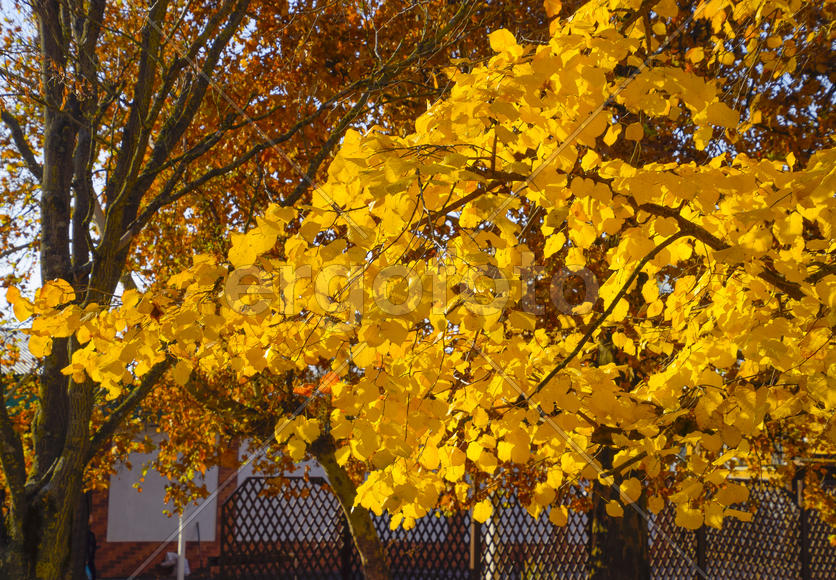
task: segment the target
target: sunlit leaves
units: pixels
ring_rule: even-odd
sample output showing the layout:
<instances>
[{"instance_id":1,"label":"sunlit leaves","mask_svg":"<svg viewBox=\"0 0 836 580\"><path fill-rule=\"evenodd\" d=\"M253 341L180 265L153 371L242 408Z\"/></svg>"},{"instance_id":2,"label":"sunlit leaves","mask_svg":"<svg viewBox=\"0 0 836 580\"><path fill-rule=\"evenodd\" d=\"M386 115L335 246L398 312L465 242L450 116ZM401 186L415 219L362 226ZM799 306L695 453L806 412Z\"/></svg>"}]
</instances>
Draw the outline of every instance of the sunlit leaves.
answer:
<instances>
[{"instance_id":1,"label":"sunlit leaves","mask_svg":"<svg viewBox=\"0 0 836 580\"><path fill-rule=\"evenodd\" d=\"M299 211L272 204L247 232L233 235L226 264L203 256L170 280L166 292L124 293L121 307L102 313L75 310L64 285L51 285L32 303L9 291L21 319L44 307L32 325L33 352L45 353L50 337L73 333L85 345L65 371L78 381L88 376L114 392L142 373L163 350L179 358L171 378L186 386L192 373L230 372L241 384L270 380L273 400L311 403L300 415L279 419L277 438L294 462L305 457L326 432L337 443L336 457L359 481L357 503L409 527L442 496L485 522L493 514L487 487L510 480L526 494L528 511L563 526L569 517L562 490L566 481L600 481L620 492L605 508L613 518L644 496L654 514L673 502L677 524L692 530L704 524L719 527L726 516L745 517L741 487L725 482L732 468L754 457L769 428L806 426L818 441L834 407L831 370L834 286L827 272L832 266L833 150L820 151L808 164L719 155L699 163L682 160L674 150L646 164L639 155L645 147L674 148L656 133L661 120L684 118L680 129L699 150L740 123L740 112L725 101L714 80L693 71L712 56L697 47L665 64L638 71L644 32L616 30L609 11L587 6L570 22L554 21L550 44L524 48L508 30L495 30L486 40L497 54L485 63L452 73L451 94L431 106L407 135L376 128L347 134L319 195ZM606 446L624 470L595 463ZM676 3L662 2L659 14L677 15ZM711 6L721 29L727 10ZM621 91L625 68L635 78Z\"/></svg>"}]
</instances>

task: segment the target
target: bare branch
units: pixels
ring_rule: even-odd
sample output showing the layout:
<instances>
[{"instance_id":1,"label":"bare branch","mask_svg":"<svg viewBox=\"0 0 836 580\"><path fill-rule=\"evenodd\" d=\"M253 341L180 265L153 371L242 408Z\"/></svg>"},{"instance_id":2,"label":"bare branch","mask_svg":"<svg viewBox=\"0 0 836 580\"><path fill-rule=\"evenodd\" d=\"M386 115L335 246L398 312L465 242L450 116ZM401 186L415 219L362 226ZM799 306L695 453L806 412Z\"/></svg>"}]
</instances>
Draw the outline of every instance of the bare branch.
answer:
<instances>
[{"instance_id":1,"label":"bare branch","mask_svg":"<svg viewBox=\"0 0 836 580\"><path fill-rule=\"evenodd\" d=\"M149 221L159 209L181 198L214 179L235 170L261 151L274 147L289 140L302 129L318 117L323 112L358 86L361 82L355 82L350 86L336 94L323 103L311 114L300 120L284 133L252 148L246 153L232 162L222 167L210 170L199 177L187 183L175 191L176 187L185 171L188 152L180 157L180 163L157 196L147 204L140 214L126 229L120 240L119 249L124 249ZM201 155L206 153L210 148L204 150L192 148L193 153L200 151ZM247 120L254 123L259 118ZM208 143L206 138L200 143Z\"/></svg>"},{"instance_id":2,"label":"bare branch","mask_svg":"<svg viewBox=\"0 0 836 580\"><path fill-rule=\"evenodd\" d=\"M161 30L158 23L162 22L169 4L168 0L156 0L152 5L142 30L142 46L136 79L133 89L133 99L123 132L115 169L108 182L106 197L111 207L117 207L122 201L126 186L132 181L129 176L132 172L135 176L139 169L139 160L143 158L149 136L149 128L142 127L147 116L155 79L157 50L161 39ZM122 224L112 224L117 228Z\"/></svg>"},{"instance_id":3,"label":"bare branch","mask_svg":"<svg viewBox=\"0 0 836 580\"><path fill-rule=\"evenodd\" d=\"M17 252L25 249L31 246L36 240L30 240L30 241L10 248L0 253L0 259L5 258Z\"/></svg>"},{"instance_id":4,"label":"bare branch","mask_svg":"<svg viewBox=\"0 0 836 580\"><path fill-rule=\"evenodd\" d=\"M124 249L160 209L190 193L213 179L225 175L239 167L251 159L258 153L267 148L267 144L259 144L251 149L246 153L228 164L208 171L199 177L187 183L178 190L170 193L162 193L149 202L140 214L126 229L119 242L118 250ZM180 173L174 178L170 179L163 191L169 190L169 185L175 185L179 179Z\"/></svg>"},{"instance_id":5,"label":"bare branch","mask_svg":"<svg viewBox=\"0 0 836 580\"><path fill-rule=\"evenodd\" d=\"M0 112L0 117L4 123L9 129L13 140L18 151L23 158L29 170L39 182L43 179L43 169L35 157L34 153L29 144L17 119L7 111Z\"/></svg>"}]
</instances>

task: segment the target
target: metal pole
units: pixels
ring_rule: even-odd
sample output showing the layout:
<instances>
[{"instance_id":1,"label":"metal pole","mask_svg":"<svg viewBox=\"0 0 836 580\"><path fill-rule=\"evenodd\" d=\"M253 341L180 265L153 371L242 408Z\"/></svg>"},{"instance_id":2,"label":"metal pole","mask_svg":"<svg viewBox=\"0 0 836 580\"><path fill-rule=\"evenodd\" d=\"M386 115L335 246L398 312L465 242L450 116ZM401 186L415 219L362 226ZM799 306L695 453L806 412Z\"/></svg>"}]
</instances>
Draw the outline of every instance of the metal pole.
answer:
<instances>
[{"instance_id":1,"label":"metal pole","mask_svg":"<svg viewBox=\"0 0 836 580\"><path fill-rule=\"evenodd\" d=\"M800 553L801 575L802 580L808 580L812 577L811 575L809 541L809 512L805 509L803 499L803 479L799 478L796 483L797 487L797 499L800 512L800 528L799 532L800 546Z\"/></svg>"},{"instance_id":2,"label":"metal pole","mask_svg":"<svg viewBox=\"0 0 836 580\"><path fill-rule=\"evenodd\" d=\"M186 542L183 522L185 509L180 513L178 519L178 549L177 572L177 580L185 580L185 568L186 546Z\"/></svg>"}]
</instances>

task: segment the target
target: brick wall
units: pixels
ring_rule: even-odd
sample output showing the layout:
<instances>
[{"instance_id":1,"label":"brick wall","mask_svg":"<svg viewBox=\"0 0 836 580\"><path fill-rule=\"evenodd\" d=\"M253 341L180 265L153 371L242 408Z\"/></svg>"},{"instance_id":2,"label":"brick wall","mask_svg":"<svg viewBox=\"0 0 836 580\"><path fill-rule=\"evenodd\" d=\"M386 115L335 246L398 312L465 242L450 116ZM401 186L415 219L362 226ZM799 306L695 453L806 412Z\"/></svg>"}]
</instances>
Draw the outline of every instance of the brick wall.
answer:
<instances>
[{"instance_id":1,"label":"brick wall","mask_svg":"<svg viewBox=\"0 0 836 580\"><path fill-rule=\"evenodd\" d=\"M91 529L96 536L97 548L95 560L98 579L123 579L129 577L149 556L160 548L161 542L107 542L108 491L92 493L91 502ZM219 488L228 478L232 478L228 485L218 494L215 537L214 542L202 541L198 547L198 542L187 542L186 553L193 577L198 576L201 571L205 572L208 565L208 558L219 555L221 530L220 507L237 486L236 471L231 461L227 466L220 465L218 475ZM175 540L164 547L139 574L137 578L164 578L163 570L158 565L165 557L166 552L177 552L177 544ZM171 531L176 529L178 519L171 517ZM237 455L237 450L230 450Z\"/></svg>"}]
</instances>

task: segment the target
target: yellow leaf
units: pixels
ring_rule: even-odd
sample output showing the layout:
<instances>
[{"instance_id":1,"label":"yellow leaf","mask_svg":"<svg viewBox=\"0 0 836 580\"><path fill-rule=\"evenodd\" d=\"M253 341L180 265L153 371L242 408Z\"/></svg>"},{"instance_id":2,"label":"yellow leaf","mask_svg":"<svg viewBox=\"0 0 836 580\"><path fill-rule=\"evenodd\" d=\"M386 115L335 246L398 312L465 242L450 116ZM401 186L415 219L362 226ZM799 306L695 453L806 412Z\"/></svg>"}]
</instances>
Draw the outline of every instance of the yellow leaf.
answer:
<instances>
[{"instance_id":1,"label":"yellow leaf","mask_svg":"<svg viewBox=\"0 0 836 580\"><path fill-rule=\"evenodd\" d=\"M664 302L661 300L657 300L651 303L646 312L646 318L652 318L661 314L664 308Z\"/></svg>"},{"instance_id":2,"label":"yellow leaf","mask_svg":"<svg viewBox=\"0 0 836 580\"><path fill-rule=\"evenodd\" d=\"M136 290L131 289L124 291L121 298L122 302L122 307L125 309L131 309L135 307L139 302L141 297L140 293Z\"/></svg>"},{"instance_id":3,"label":"yellow leaf","mask_svg":"<svg viewBox=\"0 0 836 580\"><path fill-rule=\"evenodd\" d=\"M478 522L483 523L488 520L491 516L493 512L493 507L491 502L488 498L479 502L474 506L473 511L473 519Z\"/></svg>"},{"instance_id":4,"label":"yellow leaf","mask_svg":"<svg viewBox=\"0 0 836 580\"><path fill-rule=\"evenodd\" d=\"M739 114L724 103L720 102L710 104L706 110L708 123L721 126L725 128L733 128L737 126L739 121Z\"/></svg>"},{"instance_id":5,"label":"yellow leaf","mask_svg":"<svg viewBox=\"0 0 836 580\"><path fill-rule=\"evenodd\" d=\"M31 302L21 296L20 292L16 287L12 286L7 289L6 297L7 301L13 306L14 314L18 321L23 322L32 316L33 312L33 308Z\"/></svg>"},{"instance_id":6,"label":"yellow leaf","mask_svg":"<svg viewBox=\"0 0 836 580\"><path fill-rule=\"evenodd\" d=\"M651 303L655 301L659 297L658 284L656 278L650 278L642 287L642 295L644 299L647 303Z\"/></svg>"},{"instance_id":7,"label":"yellow leaf","mask_svg":"<svg viewBox=\"0 0 836 580\"><path fill-rule=\"evenodd\" d=\"M500 29L493 32L488 35L490 46L496 52L501 52L513 49L518 47L516 40L513 34L506 29Z\"/></svg>"},{"instance_id":8,"label":"yellow leaf","mask_svg":"<svg viewBox=\"0 0 836 580\"><path fill-rule=\"evenodd\" d=\"M535 330L537 318L532 314L516 311L512 311L509 315L508 321L513 329L518 330Z\"/></svg>"},{"instance_id":9,"label":"yellow leaf","mask_svg":"<svg viewBox=\"0 0 836 580\"><path fill-rule=\"evenodd\" d=\"M691 49L686 53L686 58L693 63L698 63L703 60L705 56L704 51L702 47L695 47Z\"/></svg>"},{"instance_id":10,"label":"yellow leaf","mask_svg":"<svg viewBox=\"0 0 836 580\"><path fill-rule=\"evenodd\" d=\"M549 18L552 18L560 13L562 6L561 0L544 0L544 8L546 13Z\"/></svg>"},{"instance_id":11,"label":"yellow leaf","mask_svg":"<svg viewBox=\"0 0 836 580\"><path fill-rule=\"evenodd\" d=\"M432 471L438 468L439 464L439 455L437 447L431 443L424 446L419 459L420 464L427 469Z\"/></svg>"},{"instance_id":12,"label":"yellow leaf","mask_svg":"<svg viewBox=\"0 0 836 580\"><path fill-rule=\"evenodd\" d=\"M304 458L306 450L306 445L304 441L298 437L294 436L286 443L288 452L293 461L298 462Z\"/></svg>"},{"instance_id":13,"label":"yellow leaf","mask_svg":"<svg viewBox=\"0 0 836 580\"><path fill-rule=\"evenodd\" d=\"M556 494L555 490L546 484L540 483L535 487L534 494L534 500L539 506L546 507L554 501Z\"/></svg>"},{"instance_id":14,"label":"yellow leaf","mask_svg":"<svg viewBox=\"0 0 836 580\"><path fill-rule=\"evenodd\" d=\"M621 517L624 515L624 511L620 503L615 500L611 500L605 505L606 513L611 517Z\"/></svg>"},{"instance_id":15,"label":"yellow leaf","mask_svg":"<svg viewBox=\"0 0 836 580\"><path fill-rule=\"evenodd\" d=\"M610 317L609 318L610 321L617 322L624 320L627 316L629 312L629 303L625 298L621 298L614 308Z\"/></svg>"},{"instance_id":16,"label":"yellow leaf","mask_svg":"<svg viewBox=\"0 0 836 580\"><path fill-rule=\"evenodd\" d=\"M297 420L298 421L295 427L296 434L305 442L310 443L317 439L320 434L320 428L319 421L314 418L309 419L300 416Z\"/></svg>"},{"instance_id":17,"label":"yellow leaf","mask_svg":"<svg viewBox=\"0 0 836 580\"><path fill-rule=\"evenodd\" d=\"M716 500L721 504L725 506L729 506L735 504L745 502L749 496L749 491L747 487L743 485L730 483L717 492Z\"/></svg>"},{"instance_id":18,"label":"yellow leaf","mask_svg":"<svg viewBox=\"0 0 836 580\"><path fill-rule=\"evenodd\" d=\"M347 463L350 457L350 446L343 446L335 451L335 458L339 466L343 466Z\"/></svg>"},{"instance_id":19,"label":"yellow leaf","mask_svg":"<svg viewBox=\"0 0 836 580\"><path fill-rule=\"evenodd\" d=\"M665 499L659 496L653 496L648 499L648 508L653 514L657 514L661 512L665 505Z\"/></svg>"},{"instance_id":20,"label":"yellow leaf","mask_svg":"<svg viewBox=\"0 0 836 580\"><path fill-rule=\"evenodd\" d=\"M700 509L691 508L687 502L677 505L675 521L676 525L692 530L696 530L702 526L704 521L703 514Z\"/></svg>"},{"instance_id":21,"label":"yellow leaf","mask_svg":"<svg viewBox=\"0 0 836 580\"><path fill-rule=\"evenodd\" d=\"M696 149L701 151L704 150L708 143L711 139L713 135L713 128L709 126L705 126L697 130L694 134L694 141Z\"/></svg>"},{"instance_id":22,"label":"yellow leaf","mask_svg":"<svg viewBox=\"0 0 836 580\"><path fill-rule=\"evenodd\" d=\"M608 146L612 146L616 141L622 130L622 126L617 123L608 127L607 131L603 139L604 143Z\"/></svg>"},{"instance_id":23,"label":"yellow leaf","mask_svg":"<svg viewBox=\"0 0 836 580\"><path fill-rule=\"evenodd\" d=\"M482 445L477 441L471 441L468 446L466 453L468 459L475 462L481 454L483 449Z\"/></svg>"},{"instance_id":24,"label":"yellow leaf","mask_svg":"<svg viewBox=\"0 0 836 580\"><path fill-rule=\"evenodd\" d=\"M700 438L701 443L707 450L711 452L715 452L719 451L722 447L723 443L722 437L717 434L711 434L703 433Z\"/></svg>"},{"instance_id":25,"label":"yellow leaf","mask_svg":"<svg viewBox=\"0 0 836 580\"><path fill-rule=\"evenodd\" d=\"M726 509L724 513L725 516L732 517L744 522L749 522L752 520L753 514L750 512L733 509Z\"/></svg>"},{"instance_id":26,"label":"yellow leaf","mask_svg":"<svg viewBox=\"0 0 836 580\"><path fill-rule=\"evenodd\" d=\"M639 141L643 138L644 134L644 128L640 122L634 122L627 127L625 133L625 138L629 140Z\"/></svg>"},{"instance_id":27,"label":"yellow leaf","mask_svg":"<svg viewBox=\"0 0 836 580\"><path fill-rule=\"evenodd\" d=\"M722 505L715 501L711 501L706 505L705 516L705 524L716 529L721 529L723 520L724 510Z\"/></svg>"},{"instance_id":28,"label":"yellow leaf","mask_svg":"<svg viewBox=\"0 0 836 580\"><path fill-rule=\"evenodd\" d=\"M189 380L192 370L192 365L188 361L181 359L175 366L173 372L173 377L176 383L180 385L185 385Z\"/></svg>"},{"instance_id":29,"label":"yellow leaf","mask_svg":"<svg viewBox=\"0 0 836 580\"><path fill-rule=\"evenodd\" d=\"M568 509L564 504L559 506L552 506L549 513L549 521L554 525L559 527L563 527L567 525L568 521Z\"/></svg>"},{"instance_id":30,"label":"yellow leaf","mask_svg":"<svg viewBox=\"0 0 836 580\"><path fill-rule=\"evenodd\" d=\"M28 348L29 352L36 358L40 358L49 355L51 352L52 342L52 338L48 336L33 335L29 337Z\"/></svg>"},{"instance_id":31,"label":"yellow leaf","mask_svg":"<svg viewBox=\"0 0 836 580\"><path fill-rule=\"evenodd\" d=\"M581 166L584 171L588 171L598 165L601 159L599 155L594 151L590 149L584 156L581 161Z\"/></svg>"},{"instance_id":32,"label":"yellow leaf","mask_svg":"<svg viewBox=\"0 0 836 580\"><path fill-rule=\"evenodd\" d=\"M622 494L622 501L626 501L630 503L636 502L640 497L642 490L641 482L637 478L633 477L623 482L620 487L620 490Z\"/></svg>"},{"instance_id":33,"label":"yellow leaf","mask_svg":"<svg viewBox=\"0 0 836 580\"><path fill-rule=\"evenodd\" d=\"M277 238L277 231L271 227L257 227L244 234L234 233L231 235L232 245L228 256L231 263L237 268L254 264L257 258L261 255L271 250L275 245Z\"/></svg>"},{"instance_id":34,"label":"yellow leaf","mask_svg":"<svg viewBox=\"0 0 836 580\"><path fill-rule=\"evenodd\" d=\"M654 223L654 228L657 233L663 236L668 237L679 231L679 225L675 218L671 217L658 218Z\"/></svg>"},{"instance_id":35,"label":"yellow leaf","mask_svg":"<svg viewBox=\"0 0 836 580\"><path fill-rule=\"evenodd\" d=\"M490 451L483 449L475 463L479 469L487 473L492 473L496 470L498 463L496 456Z\"/></svg>"},{"instance_id":36,"label":"yellow leaf","mask_svg":"<svg viewBox=\"0 0 836 580\"><path fill-rule=\"evenodd\" d=\"M547 237L543 252L546 259L562 249L566 241L565 234L561 233L553 234Z\"/></svg>"},{"instance_id":37,"label":"yellow leaf","mask_svg":"<svg viewBox=\"0 0 836 580\"><path fill-rule=\"evenodd\" d=\"M75 300L75 293L71 285L63 279L57 279L46 282L36 293L36 302L40 308L54 308L62 304Z\"/></svg>"}]
</instances>

